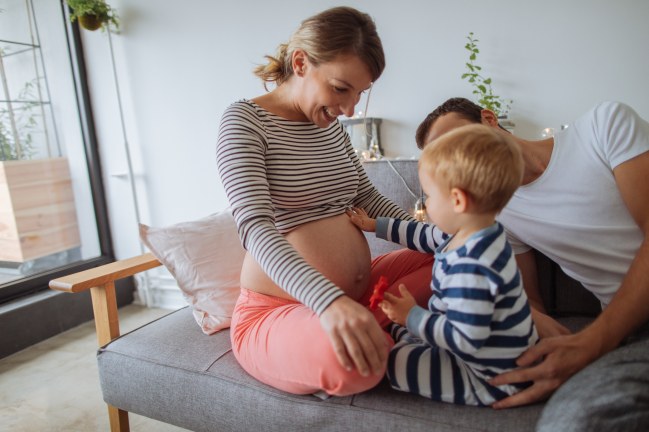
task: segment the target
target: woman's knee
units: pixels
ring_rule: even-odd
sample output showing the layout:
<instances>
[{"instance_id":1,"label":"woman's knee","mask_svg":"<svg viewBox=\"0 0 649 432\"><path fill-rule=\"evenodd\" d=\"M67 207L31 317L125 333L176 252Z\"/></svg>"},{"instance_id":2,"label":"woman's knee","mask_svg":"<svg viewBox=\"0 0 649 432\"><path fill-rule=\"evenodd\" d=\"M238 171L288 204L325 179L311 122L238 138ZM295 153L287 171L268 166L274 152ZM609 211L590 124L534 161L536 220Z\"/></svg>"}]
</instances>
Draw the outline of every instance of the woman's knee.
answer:
<instances>
[{"instance_id":1,"label":"woman's knee","mask_svg":"<svg viewBox=\"0 0 649 432\"><path fill-rule=\"evenodd\" d=\"M322 375L321 380L322 389L328 394L334 396L346 396L363 392L368 390L378 385L385 375L385 368L383 368L380 374L375 374L371 373L366 376L362 376L356 369L349 371L338 364Z\"/></svg>"},{"instance_id":2,"label":"woman's knee","mask_svg":"<svg viewBox=\"0 0 649 432\"><path fill-rule=\"evenodd\" d=\"M348 370L340 364L332 348L326 347L327 354L321 357L324 364L320 380L322 390L333 396L345 396L366 391L376 386L382 380L385 375L387 365L385 363L378 374L370 373L366 376L361 375L355 368ZM387 333L385 335L390 347L395 344Z\"/></svg>"}]
</instances>

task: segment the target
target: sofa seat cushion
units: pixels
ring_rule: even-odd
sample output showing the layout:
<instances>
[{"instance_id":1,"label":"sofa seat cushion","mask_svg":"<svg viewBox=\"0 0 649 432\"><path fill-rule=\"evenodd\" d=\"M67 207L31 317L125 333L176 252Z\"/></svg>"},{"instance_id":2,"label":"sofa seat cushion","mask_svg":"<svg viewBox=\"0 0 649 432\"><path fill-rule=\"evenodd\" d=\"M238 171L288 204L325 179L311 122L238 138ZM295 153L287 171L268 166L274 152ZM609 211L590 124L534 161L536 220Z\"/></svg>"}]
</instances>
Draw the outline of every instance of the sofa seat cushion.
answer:
<instances>
[{"instance_id":1,"label":"sofa seat cushion","mask_svg":"<svg viewBox=\"0 0 649 432\"><path fill-rule=\"evenodd\" d=\"M120 337L98 351L100 378L104 399L107 403L122 409L195 431L247 431L251 430L276 431L334 431L347 430L362 431L393 430L416 431L467 431L488 430L509 431L532 430L543 406L539 404L510 410L498 411L487 408L465 407L433 402L420 397L391 390L385 381L371 391L348 397L332 397L324 401L311 395L301 396L288 394L258 382L240 368L230 349L229 330L224 330L208 337L196 325L190 308L183 308ZM583 322L570 323L573 328L581 326Z\"/></svg>"}]
</instances>

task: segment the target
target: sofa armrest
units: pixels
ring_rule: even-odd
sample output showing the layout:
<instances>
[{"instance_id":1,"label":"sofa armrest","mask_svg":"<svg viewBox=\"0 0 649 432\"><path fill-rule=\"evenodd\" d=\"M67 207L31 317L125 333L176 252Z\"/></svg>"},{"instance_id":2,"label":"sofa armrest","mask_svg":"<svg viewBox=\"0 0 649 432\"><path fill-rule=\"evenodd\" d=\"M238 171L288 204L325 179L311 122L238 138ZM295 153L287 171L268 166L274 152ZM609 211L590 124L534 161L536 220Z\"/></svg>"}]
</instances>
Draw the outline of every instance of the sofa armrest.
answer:
<instances>
[{"instance_id":1,"label":"sofa armrest","mask_svg":"<svg viewBox=\"0 0 649 432\"><path fill-rule=\"evenodd\" d=\"M91 294L96 329L99 345L103 346L119 336L119 324L115 291L115 281L132 276L139 273L162 265L151 253L141 255L115 262L52 280L49 284L50 289L74 293L90 290Z\"/></svg>"},{"instance_id":2,"label":"sofa armrest","mask_svg":"<svg viewBox=\"0 0 649 432\"><path fill-rule=\"evenodd\" d=\"M149 253L118 261L70 275L64 276L50 281L49 286L51 289L73 293L85 291L91 288L103 285L110 282L129 277L141 272L160 266L162 264L150 253Z\"/></svg>"},{"instance_id":3,"label":"sofa armrest","mask_svg":"<svg viewBox=\"0 0 649 432\"><path fill-rule=\"evenodd\" d=\"M120 336L118 315L115 291L115 281L132 276L139 273L162 265L151 253L141 255L115 262L52 280L48 285L52 289L72 293L76 293L90 290L97 336L99 345L103 346ZM108 404L108 411L112 431L120 431L125 432L129 431L128 412L121 410Z\"/></svg>"}]
</instances>

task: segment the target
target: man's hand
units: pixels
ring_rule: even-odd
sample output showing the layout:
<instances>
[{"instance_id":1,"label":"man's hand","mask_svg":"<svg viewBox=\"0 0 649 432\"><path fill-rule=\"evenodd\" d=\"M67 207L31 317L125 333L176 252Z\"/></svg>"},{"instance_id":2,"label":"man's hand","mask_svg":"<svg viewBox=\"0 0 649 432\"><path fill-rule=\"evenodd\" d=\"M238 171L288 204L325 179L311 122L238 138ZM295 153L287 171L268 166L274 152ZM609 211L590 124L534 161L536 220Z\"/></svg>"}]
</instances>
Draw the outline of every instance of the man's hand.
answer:
<instances>
[{"instance_id":1,"label":"man's hand","mask_svg":"<svg viewBox=\"0 0 649 432\"><path fill-rule=\"evenodd\" d=\"M364 307L347 296L341 296L332 303L320 316L320 321L323 328L328 335L340 364L348 370L356 368L362 376L366 376L371 372L378 375L383 374L387 361L389 346L385 334L372 314Z\"/></svg>"},{"instance_id":2,"label":"man's hand","mask_svg":"<svg viewBox=\"0 0 649 432\"><path fill-rule=\"evenodd\" d=\"M555 390L573 375L585 367L600 356L600 345L584 331L576 334L544 338L536 345L528 349L516 362L521 368L501 374L490 380L490 384L497 386L505 384L521 383L532 381L532 385L525 390L494 403L492 407L498 409L506 408L533 403L547 399Z\"/></svg>"},{"instance_id":3,"label":"man's hand","mask_svg":"<svg viewBox=\"0 0 649 432\"><path fill-rule=\"evenodd\" d=\"M379 305L388 318L394 322L403 326L405 326L407 317L411 309L416 305L416 301L404 285L400 283L399 288L402 297L398 297L387 292L384 295L384 300Z\"/></svg>"},{"instance_id":4,"label":"man's hand","mask_svg":"<svg viewBox=\"0 0 649 432\"><path fill-rule=\"evenodd\" d=\"M554 319L532 307L531 312L532 318L540 338L544 338L565 335L571 334L571 331Z\"/></svg>"}]
</instances>

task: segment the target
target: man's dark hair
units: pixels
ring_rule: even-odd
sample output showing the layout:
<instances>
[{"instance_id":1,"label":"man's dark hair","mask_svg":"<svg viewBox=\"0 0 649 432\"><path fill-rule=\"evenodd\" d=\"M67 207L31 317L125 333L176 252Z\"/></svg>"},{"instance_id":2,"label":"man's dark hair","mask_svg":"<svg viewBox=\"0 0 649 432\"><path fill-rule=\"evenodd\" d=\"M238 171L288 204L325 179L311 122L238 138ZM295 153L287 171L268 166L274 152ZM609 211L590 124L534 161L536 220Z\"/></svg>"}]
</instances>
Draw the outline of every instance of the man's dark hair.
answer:
<instances>
[{"instance_id":1,"label":"man's dark hair","mask_svg":"<svg viewBox=\"0 0 649 432\"><path fill-rule=\"evenodd\" d=\"M427 143L425 141L432 124L441 116L448 113L455 113L462 118L470 121L474 123L481 123L481 112L483 108L469 100L464 98L456 97L447 100L430 113L426 117L417 129L415 137L418 149L423 149Z\"/></svg>"}]
</instances>

